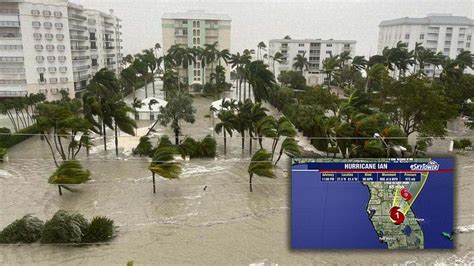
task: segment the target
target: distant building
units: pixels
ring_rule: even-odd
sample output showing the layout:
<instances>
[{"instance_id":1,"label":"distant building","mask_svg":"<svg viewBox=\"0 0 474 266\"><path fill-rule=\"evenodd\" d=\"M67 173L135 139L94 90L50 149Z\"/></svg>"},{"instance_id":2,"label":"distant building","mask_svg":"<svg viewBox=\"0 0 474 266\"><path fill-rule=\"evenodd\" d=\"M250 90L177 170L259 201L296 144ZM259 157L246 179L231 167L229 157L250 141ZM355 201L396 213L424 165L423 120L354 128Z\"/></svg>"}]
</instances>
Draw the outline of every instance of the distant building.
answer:
<instances>
[{"instance_id":1,"label":"distant building","mask_svg":"<svg viewBox=\"0 0 474 266\"><path fill-rule=\"evenodd\" d=\"M397 42L401 41L408 44L408 50L414 50L416 43L422 43L423 47L431 50L436 53L441 52L445 55L451 58L455 58L461 50L472 50L472 38L474 31L474 20L470 19L466 17L456 16L449 14L428 14L425 18L412 18L406 17L397 19L382 21L379 26L378 50L378 54L382 54L383 49L387 47L391 48L396 46ZM425 71L428 75L433 74L433 66L425 65Z\"/></svg>"},{"instance_id":2,"label":"distant building","mask_svg":"<svg viewBox=\"0 0 474 266\"><path fill-rule=\"evenodd\" d=\"M218 41L217 50L231 49L231 18L227 15L206 13L198 10L196 11L189 11L185 13L165 13L162 17L162 34L163 50L166 52L172 45L179 44L188 47L202 47L206 44L212 44ZM211 64L208 64L204 70L199 62L198 63L189 66L187 70L182 69L179 74L181 81L190 84L204 84L209 80L211 71ZM230 75L230 69L225 64L221 64L226 68L226 78L229 79ZM201 80L204 74L205 80ZM214 63L214 68L218 65Z\"/></svg>"},{"instance_id":3,"label":"distant building","mask_svg":"<svg viewBox=\"0 0 474 266\"><path fill-rule=\"evenodd\" d=\"M100 69L106 67L118 73L122 58L121 49L121 30L120 19L112 15L94 10L85 9L81 6L65 0L7 0L0 3L0 97L15 97L24 96L30 93L44 93L49 100L59 99L61 90L69 91L71 97L85 89L92 76Z\"/></svg>"},{"instance_id":4,"label":"distant building","mask_svg":"<svg viewBox=\"0 0 474 266\"><path fill-rule=\"evenodd\" d=\"M324 60L332 55L335 56L345 51L349 51L352 58L355 54L355 49L356 41L350 40L336 40L306 39L274 39L269 41L269 55L273 56L277 52L281 52L284 56L283 61L280 63L275 62L275 77L279 76L281 72L294 70L293 65L295 61L294 58L299 54L304 55L308 60L309 66L308 70L304 70L304 75L307 80L307 85L312 85L323 84L326 79L326 75L323 71L322 64Z\"/></svg>"},{"instance_id":5,"label":"distant building","mask_svg":"<svg viewBox=\"0 0 474 266\"><path fill-rule=\"evenodd\" d=\"M134 118L136 120L156 120L158 115L161 113L161 107L166 107L167 103L166 101L153 97L149 97L141 101L142 105L141 107L135 109L135 111L134 115L130 114L130 116Z\"/></svg>"}]
</instances>

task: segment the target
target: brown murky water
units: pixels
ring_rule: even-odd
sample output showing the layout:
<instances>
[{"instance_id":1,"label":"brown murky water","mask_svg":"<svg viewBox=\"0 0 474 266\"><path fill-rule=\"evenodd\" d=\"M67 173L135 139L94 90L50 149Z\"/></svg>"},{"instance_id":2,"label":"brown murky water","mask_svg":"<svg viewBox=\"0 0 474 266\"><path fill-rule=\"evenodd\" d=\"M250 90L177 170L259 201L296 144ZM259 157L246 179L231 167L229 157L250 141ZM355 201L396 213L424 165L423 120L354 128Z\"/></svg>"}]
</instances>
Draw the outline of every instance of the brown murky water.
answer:
<instances>
[{"instance_id":1,"label":"brown murky water","mask_svg":"<svg viewBox=\"0 0 474 266\"><path fill-rule=\"evenodd\" d=\"M98 215L110 216L119 227L118 237L108 244L79 247L47 245L0 245L0 265L18 264L125 265L128 260L135 260L135 265L154 264L170 265L197 264L242 265L267 262L283 265L298 265L334 263L351 264L355 262L368 264L453 263L465 263L474 259L474 234L471 229L474 222L474 154L458 157L458 171L455 189L456 199L455 217L457 226L471 226L468 232L456 235L456 249L451 251L409 251L405 252L355 251L292 251L289 247L289 188L288 158L284 158L277 169L277 179L255 178L254 192L248 192L248 149L242 155L239 138L230 139L228 155L208 160L194 160L183 163L183 174L179 180L157 180L157 194L152 194L151 175L147 169L148 161L144 158L134 158L129 156L128 148L122 149L118 160L114 153L112 139L108 140L110 151L104 152L99 146L94 148L90 157L81 156L84 166L92 171L92 181L79 187L80 193L65 193L62 197L58 196L57 187L47 184L47 179L54 169L48 146L36 136L9 150L10 162L0 164L0 228L29 212L45 220L59 209L82 212L88 218ZM198 110L196 125L184 125L184 134L190 134L199 138L211 133L212 120L203 116L208 113L210 100L198 98L194 102ZM119 140L124 147L131 147L137 143L137 138L124 137ZM168 130L158 127L158 133L172 133ZM218 142L221 155L223 139L219 137Z\"/></svg>"}]
</instances>

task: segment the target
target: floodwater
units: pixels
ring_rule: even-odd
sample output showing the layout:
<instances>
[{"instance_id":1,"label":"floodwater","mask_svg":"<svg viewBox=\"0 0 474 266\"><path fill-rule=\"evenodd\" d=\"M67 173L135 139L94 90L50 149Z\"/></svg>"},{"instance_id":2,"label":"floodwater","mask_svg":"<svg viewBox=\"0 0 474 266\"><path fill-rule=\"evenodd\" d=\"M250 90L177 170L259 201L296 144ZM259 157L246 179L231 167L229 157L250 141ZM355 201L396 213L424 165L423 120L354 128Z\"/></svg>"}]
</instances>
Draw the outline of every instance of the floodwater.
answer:
<instances>
[{"instance_id":1,"label":"floodwater","mask_svg":"<svg viewBox=\"0 0 474 266\"><path fill-rule=\"evenodd\" d=\"M474 260L474 197L474 153L457 157L455 226L466 232L455 235L455 249L447 251L408 251L404 252L372 251L291 251L290 246L290 180L288 170L289 158L283 158L276 170L276 179L254 177L254 191L249 193L247 167L249 162L248 139L244 154L240 148L240 137L235 135L228 142L228 155L223 155L223 139L216 135L220 154L217 159L200 159L183 162L183 173L178 180L157 179L157 194L152 193L151 173L147 169L148 159L130 156L130 149L138 143L138 138L124 136L119 139L120 153L116 158L112 138L108 140L108 151L104 152L99 138L88 159L83 152L79 157L85 167L92 171L91 182L79 186L79 193L65 192L63 196L58 195L57 187L47 183L47 179L54 169L48 145L35 136L9 150L10 162L0 164L0 228L30 212L45 221L60 209L80 212L88 218L98 215L105 215L113 219L118 227L117 237L108 244L83 246L79 247L58 245L0 245L0 265L18 264L123 265L132 259L136 265L154 264L169 265L197 264L202 265L216 264L223 265L273 264L286 265L328 264L333 263L350 264L357 262L362 264L463 263ZM212 118L206 118L211 100L196 97L197 121L194 125L183 124L183 133L199 139L212 132ZM171 130L158 126L157 134L171 134ZM144 127L150 123L141 122L140 126ZM269 149L270 141L263 144Z\"/></svg>"}]
</instances>

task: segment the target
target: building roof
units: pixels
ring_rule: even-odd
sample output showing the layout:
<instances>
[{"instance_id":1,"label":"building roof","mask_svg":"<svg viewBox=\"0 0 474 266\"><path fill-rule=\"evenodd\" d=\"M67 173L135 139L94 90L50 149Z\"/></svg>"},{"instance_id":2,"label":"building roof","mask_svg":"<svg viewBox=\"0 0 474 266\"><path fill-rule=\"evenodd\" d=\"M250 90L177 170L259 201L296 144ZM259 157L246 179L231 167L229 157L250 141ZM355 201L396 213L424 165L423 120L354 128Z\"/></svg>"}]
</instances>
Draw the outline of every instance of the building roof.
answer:
<instances>
[{"instance_id":1,"label":"building roof","mask_svg":"<svg viewBox=\"0 0 474 266\"><path fill-rule=\"evenodd\" d=\"M389 26L404 25L457 25L474 26L474 20L470 19L467 17L458 16L454 16L450 14L428 14L427 17L421 18L413 18L407 17L390 20L382 21L379 25L379 27Z\"/></svg>"},{"instance_id":2,"label":"building roof","mask_svg":"<svg viewBox=\"0 0 474 266\"><path fill-rule=\"evenodd\" d=\"M147 98L142 100L142 107L136 109L137 112L160 112L160 107L164 107L166 106L168 102L165 101L154 97L149 97Z\"/></svg>"},{"instance_id":3,"label":"building roof","mask_svg":"<svg viewBox=\"0 0 474 266\"><path fill-rule=\"evenodd\" d=\"M225 14L218 14L206 13L205 11L201 10L190 10L190 11L179 13L164 13L162 17L162 19L184 19L189 20L187 19L208 20L224 20L231 21L231 17Z\"/></svg>"},{"instance_id":4,"label":"building roof","mask_svg":"<svg viewBox=\"0 0 474 266\"><path fill-rule=\"evenodd\" d=\"M349 43L354 44L357 42L354 40L336 40L330 39L326 40L318 39L272 39L268 42L272 43L276 42L277 43Z\"/></svg>"}]
</instances>

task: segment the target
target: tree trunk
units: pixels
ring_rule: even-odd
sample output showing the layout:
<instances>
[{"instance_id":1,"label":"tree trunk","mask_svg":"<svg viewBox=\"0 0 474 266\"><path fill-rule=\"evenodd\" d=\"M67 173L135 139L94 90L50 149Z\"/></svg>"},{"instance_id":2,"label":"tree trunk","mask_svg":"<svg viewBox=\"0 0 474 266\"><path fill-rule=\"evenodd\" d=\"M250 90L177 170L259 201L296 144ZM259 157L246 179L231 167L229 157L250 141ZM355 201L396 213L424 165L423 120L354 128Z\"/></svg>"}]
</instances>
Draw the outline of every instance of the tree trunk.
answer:
<instances>
[{"instance_id":1,"label":"tree trunk","mask_svg":"<svg viewBox=\"0 0 474 266\"><path fill-rule=\"evenodd\" d=\"M179 130L175 130L175 145L179 145Z\"/></svg>"},{"instance_id":2,"label":"tree trunk","mask_svg":"<svg viewBox=\"0 0 474 266\"><path fill-rule=\"evenodd\" d=\"M276 166L279 161L280 160L283 153L283 149L280 149L280 152L278 157L277 160L276 160L274 165Z\"/></svg>"},{"instance_id":3,"label":"tree trunk","mask_svg":"<svg viewBox=\"0 0 474 266\"><path fill-rule=\"evenodd\" d=\"M153 95L155 96L156 95L155 90L155 77L153 72L152 74L152 83Z\"/></svg>"},{"instance_id":4,"label":"tree trunk","mask_svg":"<svg viewBox=\"0 0 474 266\"><path fill-rule=\"evenodd\" d=\"M61 185L58 185L58 187L59 195L62 196L62 190Z\"/></svg>"},{"instance_id":5,"label":"tree trunk","mask_svg":"<svg viewBox=\"0 0 474 266\"><path fill-rule=\"evenodd\" d=\"M253 176L253 173L250 173L249 178L249 184L250 192L254 191L253 190L252 183Z\"/></svg>"},{"instance_id":6,"label":"tree trunk","mask_svg":"<svg viewBox=\"0 0 474 266\"><path fill-rule=\"evenodd\" d=\"M244 82L244 93L243 98L244 102L247 97L246 93L247 91L247 84L246 80L244 80L245 84Z\"/></svg>"},{"instance_id":7,"label":"tree trunk","mask_svg":"<svg viewBox=\"0 0 474 266\"><path fill-rule=\"evenodd\" d=\"M153 186L153 193L156 194L156 189L155 178L155 174L156 173L152 172Z\"/></svg>"},{"instance_id":8,"label":"tree trunk","mask_svg":"<svg viewBox=\"0 0 474 266\"><path fill-rule=\"evenodd\" d=\"M107 151L107 147L106 138L107 137L106 132L106 127L105 122L102 122L103 126L103 136L104 150Z\"/></svg>"},{"instance_id":9,"label":"tree trunk","mask_svg":"<svg viewBox=\"0 0 474 266\"><path fill-rule=\"evenodd\" d=\"M116 156L118 156L118 131L116 121L115 124L115 129L114 127L115 135L115 146Z\"/></svg>"},{"instance_id":10,"label":"tree trunk","mask_svg":"<svg viewBox=\"0 0 474 266\"><path fill-rule=\"evenodd\" d=\"M145 90L145 98L148 98L147 85L147 80L144 76Z\"/></svg>"},{"instance_id":11,"label":"tree trunk","mask_svg":"<svg viewBox=\"0 0 474 266\"><path fill-rule=\"evenodd\" d=\"M243 129L241 138L241 142L242 154L244 151L244 147L245 143L244 145L245 137L245 132Z\"/></svg>"},{"instance_id":12,"label":"tree trunk","mask_svg":"<svg viewBox=\"0 0 474 266\"><path fill-rule=\"evenodd\" d=\"M249 152L250 156L252 154L252 150L253 138L252 134L249 133Z\"/></svg>"},{"instance_id":13,"label":"tree trunk","mask_svg":"<svg viewBox=\"0 0 474 266\"><path fill-rule=\"evenodd\" d=\"M226 135L226 131L224 128L224 155L226 155L226 139L227 141Z\"/></svg>"}]
</instances>

